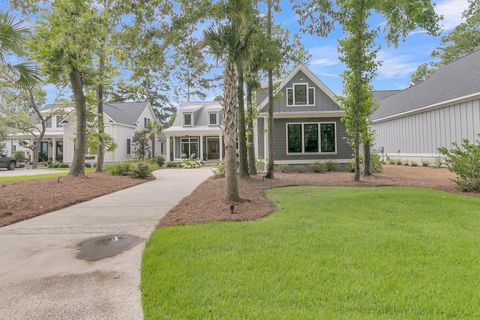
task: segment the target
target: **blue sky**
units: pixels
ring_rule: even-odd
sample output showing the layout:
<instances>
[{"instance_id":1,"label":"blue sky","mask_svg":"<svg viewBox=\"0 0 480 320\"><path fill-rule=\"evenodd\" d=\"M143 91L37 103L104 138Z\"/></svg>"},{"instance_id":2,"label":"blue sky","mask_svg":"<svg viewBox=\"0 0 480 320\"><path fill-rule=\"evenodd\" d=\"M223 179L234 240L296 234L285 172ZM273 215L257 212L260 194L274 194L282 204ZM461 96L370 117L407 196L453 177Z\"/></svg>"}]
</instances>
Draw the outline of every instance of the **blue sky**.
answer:
<instances>
[{"instance_id":1,"label":"blue sky","mask_svg":"<svg viewBox=\"0 0 480 320\"><path fill-rule=\"evenodd\" d=\"M383 47L378 56L383 65L378 69L377 77L373 82L374 89L401 89L406 87L409 82L410 74L415 71L416 67L420 64L431 60L431 52L439 45L441 36L435 37L430 36L421 30L415 30L397 47L387 46L380 36L377 42ZM301 34L301 38L304 46L311 54L310 69L328 86L337 94L342 94L342 82L340 75L345 67L338 61L337 40L343 37L342 29L336 29L325 38ZM437 13L444 16L442 23L443 35L449 32L462 21L461 15L468 5L468 0L435 0ZM290 1L286 0L281 2L282 12L275 14L275 21L293 32L299 32L300 28L296 14L292 10ZM48 94L48 102L52 102L57 94L55 87L50 85L45 88ZM369 19L371 26L377 26L382 24L385 20L380 16L374 15ZM211 99L220 93L217 89L208 93L207 99ZM8 8L8 0L0 0L0 8ZM221 73L221 69L215 67L214 73Z\"/></svg>"}]
</instances>

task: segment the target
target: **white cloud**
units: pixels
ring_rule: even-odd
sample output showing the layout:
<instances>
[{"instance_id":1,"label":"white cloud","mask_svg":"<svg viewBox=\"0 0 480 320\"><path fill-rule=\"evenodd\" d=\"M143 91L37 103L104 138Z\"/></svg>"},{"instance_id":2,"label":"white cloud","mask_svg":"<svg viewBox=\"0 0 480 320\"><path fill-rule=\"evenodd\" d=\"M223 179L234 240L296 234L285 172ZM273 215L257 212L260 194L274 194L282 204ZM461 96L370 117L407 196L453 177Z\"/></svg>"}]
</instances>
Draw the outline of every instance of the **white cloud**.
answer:
<instances>
[{"instance_id":1,"label":"white cloud","mask_svg":"<svg viewBox=\"0 0 480 320\"><path fill-rule=\"evenodd\" d=\"M421 63L414 56L406 54L402 54L388 51L381 50L378 55L378 59L383 63L378 69L378 74L380 79L388 79L405 77L409 75L416 70L417 66Z\"/></svg>"},{"instance_id":2,"label":"white cloud","mask_svg":"<svg viewBox=\"0 0 480 320\"><path fill-rule=\"evenodd\" d=\"M309 50L310 54L312 55L311 60L311 65L316 67L329 66L337 65L340 63L338 59L339 54L336 46L324 46L320 47L315 47Z\"/></svg>"},{"instance_id":3,"label":"white cloud","mask_svg":"<svg viewBox=\"0 0 480 320\"><path fill-rule=\"evenodd\" d=\"M436 5L436 10L437 14L441 15L445 18L441 22L442 28L446 31L450 30L454 28L463 21L462 14L468 7L468 0L441 0Z\"/></svg>"}]
</instances>

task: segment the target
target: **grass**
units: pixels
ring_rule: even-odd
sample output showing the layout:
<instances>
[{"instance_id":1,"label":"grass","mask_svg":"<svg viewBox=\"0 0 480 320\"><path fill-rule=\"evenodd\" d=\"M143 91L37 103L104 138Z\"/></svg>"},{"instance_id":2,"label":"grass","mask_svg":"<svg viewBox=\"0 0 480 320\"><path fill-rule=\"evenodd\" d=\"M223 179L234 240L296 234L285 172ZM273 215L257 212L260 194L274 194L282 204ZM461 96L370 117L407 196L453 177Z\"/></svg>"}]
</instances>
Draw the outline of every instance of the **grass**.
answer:
<instances>
[{"instance_id":1,"label":"grass","mask_svg":"<svg viewBox=\"0 0 480 320\"><path fill-rule=\"evenodd\" d=\"M1 177L0 175L0 183L2 183L16 181L36 180L41 179L48 179L57 177L62 176L66 176L69 171L68 167L67 169L61 168L63 169L50 169L53 170L60 170L64 172L50 173L36 175L14 176L9 176ZM95 169L93 168L86 168L85 171L86 173L90 173L95 171Z\"/></svg>"},{"instance_id":2,"label":"grass","mask_svg":"<svg viewBox=\"0 0 480 320\"><path fill-rule=\"evenodd\" d=\"M156 230L148 241L143 257L141 286L146 319L459 319L480 319L480 245L480 198L466 196L425 189L394 187L363 188L335 187L292 187L270 190L267 195L279 205L273 214L260 220L245 222L221 222L199 225L167 227Z\"/></svg>"}]
</instances>

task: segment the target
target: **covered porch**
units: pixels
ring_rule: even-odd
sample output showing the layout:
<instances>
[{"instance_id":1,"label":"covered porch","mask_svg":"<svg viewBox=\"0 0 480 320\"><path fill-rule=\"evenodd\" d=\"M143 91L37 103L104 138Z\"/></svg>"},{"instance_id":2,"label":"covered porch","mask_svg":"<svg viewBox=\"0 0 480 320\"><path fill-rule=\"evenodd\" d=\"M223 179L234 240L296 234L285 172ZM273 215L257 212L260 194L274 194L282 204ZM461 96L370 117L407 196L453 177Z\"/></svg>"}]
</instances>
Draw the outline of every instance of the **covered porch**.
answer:
<instances>
[{"instance_id":1,"label":"covered porch","mask_svg":"<svg viewBox=\"0 0 480 320\"><path fill-rule=\"evenodd\" d=\"M40 143L39 148L39 162L64 162L63 151L63 134L46 134ZM7 142L7 150L13 155L15 151L21 151L25 152L25 157L27 161L33 161L33 154L30 149L25 147L25 145L34 145L34 140L31 136L27 135L16 135L14 136L9 136Z\"/></svg>"},{"instance_id":2,"label":"covered porch","mask_svg":"<svg viewBox=\"0 0 480 320\"><path fill-rule=\"evenodd\" d=\"M166 132L166 161L181 161L188 158L199 159L206 161L214 161L223 160L224 149L223 136L220 131L214 135L211 131L204 134L187 134Z\"/></svg>"}]
</instances>

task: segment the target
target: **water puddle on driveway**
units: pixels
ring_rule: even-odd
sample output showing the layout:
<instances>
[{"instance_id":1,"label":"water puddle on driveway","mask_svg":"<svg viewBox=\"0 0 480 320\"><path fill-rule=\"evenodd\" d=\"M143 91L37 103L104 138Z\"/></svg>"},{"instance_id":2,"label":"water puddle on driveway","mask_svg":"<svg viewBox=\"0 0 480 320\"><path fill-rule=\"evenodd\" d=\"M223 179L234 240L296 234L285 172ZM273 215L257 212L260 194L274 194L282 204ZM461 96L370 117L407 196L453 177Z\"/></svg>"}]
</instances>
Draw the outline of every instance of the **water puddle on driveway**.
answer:
<instances>
[{"instance_id":1,"label":"water puddle on driveway","mask_svg":"<svg viewBox=\"0 0 480 320\"><path fill-rule=\"evenodd\" d=\"M144 239L133 235L123 234L116 234L112 235L109 235L97 237L85 240L78 245L80 251L75 258L89 261L97 261L105 258L112 257L122 252L130 249L141 243Z\"/></svg>"}]
</instances>

